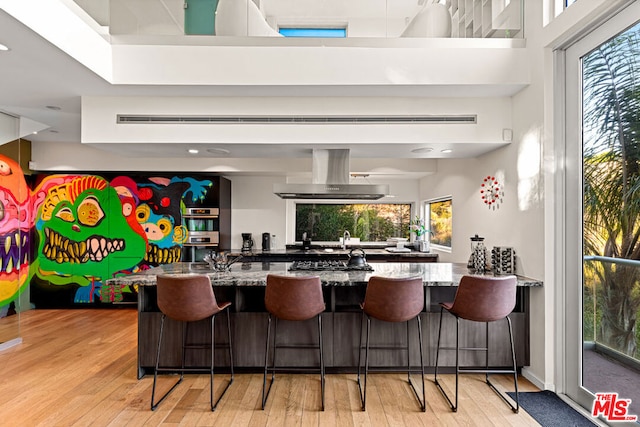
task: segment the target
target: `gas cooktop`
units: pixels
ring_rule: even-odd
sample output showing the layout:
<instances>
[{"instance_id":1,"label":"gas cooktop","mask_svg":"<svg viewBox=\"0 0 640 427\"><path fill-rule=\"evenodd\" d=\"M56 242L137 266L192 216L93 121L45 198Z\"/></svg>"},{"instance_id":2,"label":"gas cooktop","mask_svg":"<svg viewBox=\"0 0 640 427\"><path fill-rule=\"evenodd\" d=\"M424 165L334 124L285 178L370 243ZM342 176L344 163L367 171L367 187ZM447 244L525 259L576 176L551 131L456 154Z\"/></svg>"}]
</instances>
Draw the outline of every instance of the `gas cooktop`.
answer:
<instances>
[{"instance_id":1,"label":"gas cooktop","mask_svg":"<svg viewBox=\"0 0 640 427\"><path fill-rule=\"evenodd\" d=\"M349 265L347 262L339 260L321 260L317 261L294 261L289 270L292 271L361 271L373 271L372 267L366 263L362 265Z\"/></svg>"}]
</instances>

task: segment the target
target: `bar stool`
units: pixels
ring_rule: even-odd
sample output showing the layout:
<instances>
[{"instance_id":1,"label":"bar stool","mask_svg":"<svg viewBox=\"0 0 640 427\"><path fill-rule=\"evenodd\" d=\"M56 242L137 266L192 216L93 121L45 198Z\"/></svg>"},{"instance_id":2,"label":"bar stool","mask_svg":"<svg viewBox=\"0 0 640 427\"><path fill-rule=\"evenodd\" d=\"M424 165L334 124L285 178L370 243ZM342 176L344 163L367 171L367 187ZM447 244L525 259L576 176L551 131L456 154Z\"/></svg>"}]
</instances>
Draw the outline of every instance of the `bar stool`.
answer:
<instances>
[{"instance_id":1,"label":"bar stool","mask_svg":"<svg viewBox=\"0 0 640 427\"><path fill-rule=\"evenodd\" d=\"M410 278L392 278L373 276L368 281L364 301L361 305L362 315L358 361L357 381L361 400L363 412L366 406L366 392L370 343L371 318L387 322L406 322L407 343L405 347L376 346L370 348L391 350L404 349L407 353L407 379L420 405L422 412L426 411L425 387L424 382L424 367L421 320L419 315L424 306L424 287L422 278L418 277ZM409 326L409 321L415 318L417 322L419 343L421 380L422 386L422 398L421 400L411 378ZM367 321L364 376L364 388L360 378L362 346L362 332L365 316Z\"/></svg>"},{"instance_id":2,"label":"bar stool","mask_svg":"<svg viewBox=\"0 0 640 427\"><path fill-rule=\"evenodd\" d=\"M160 403L181 383L184 377L184 372L202 370L197 368L185 368L185 351L191 349L209 349L211 353L210 374L210 397L211 411L215 410L218 403L232 383L234 378L230 320L229 310L230 302L226 302L219 305L216 300L210 280L207 275L167 276L159 275L157 279L157 304L162 313L154 373L154 378L151 401L151 410L155 410ZM227 316L228 344L231 374L230 379L219 398L214 402L215 329L215 321L216 315L226 309ZM182 322L182 364L181 369L159 367L159 363L165 323L167 317L175 321ZM187 344L188 327L190 323L211 318L211 345L199 344ZM156 402L155 395L158 372L175 372L180 370L180 376L177 382Z\"/></svg>"},{"instance_id":3,"label":"bar stool","mask_svg":"<svg viewBox=\"0 0 640 427\"><path fill-rule=\"evenodd\" d=\"M316 276L287 276L268 274L265 292L265 306L269 313L268 318L262 398L262 409L264 410L267 399L275 378L275 371L285 369L289 371L293 368L276 368L276 348L318 349L320 361L321 391L322 408L324 412L325 398L325 371L323 351L322 318L321 314L325 307L320 278ZM312 345L278 345L277 338L277 330L278 320L295 321L302 321L318 316L318 330L319 342L318 346ZM266 387L268 371L268 364L270 341L270 335L272 318L275 318L273 352L270 383L268 390Z\"/></svg>"},{"instance_id":4,"label":"bar stool","mask_svg":"<svg viewBox=\"0 0 640 427\"><path fill-rule=\"evenodd\" d=\"M513 412L518 413L519 407L516 363L511 320L508 315L515 309L517 280L515 276L493 277L471 276L463 276L460 282L453 302L440 303L441 307L434 378L436 385L446 399L453 412L457 412L458 404L459 373L485 373L485 381L511 408ZM513 368L510 370L490 369L488 360L489 348L488 323L506 318L508 325L511 353ZM439 356L441 350L455 350L456 354L455 359L456 368L455 385L455 404L447 395L437 377ZM460 347L459 334L460 319L485 323L485 347ZM489 373L513 373L516 407L500 393L489 379ZM456 319L456 347L441 347L442 316L445 310L452 314ZM485 369L459 366L459 350L485 351Z\"/></svg>"}]
</instances>

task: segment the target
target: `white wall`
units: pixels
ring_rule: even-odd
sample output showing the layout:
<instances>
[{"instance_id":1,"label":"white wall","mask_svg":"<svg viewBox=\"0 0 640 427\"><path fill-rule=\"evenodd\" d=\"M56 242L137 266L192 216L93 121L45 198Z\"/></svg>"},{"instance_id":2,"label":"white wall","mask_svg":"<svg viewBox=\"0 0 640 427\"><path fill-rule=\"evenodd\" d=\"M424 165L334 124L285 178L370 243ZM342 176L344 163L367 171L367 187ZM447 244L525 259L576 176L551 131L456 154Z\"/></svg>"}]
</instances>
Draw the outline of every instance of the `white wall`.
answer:
<instances>
[{"instance_id":1,"label":"white wall","mask_svg":"<svg viewBox=\"0 0 640 427\"><path fill-rule=\"evenodd\" d=\"M527 54L531 61L531 84L512 98L512 113L513 141L511 145L494 151L477 159L444 161L439 161L437 173L422 179L420 196L422 200L447 195L453 195L453 235L451 254L440 253L440 261L466 262L470 254L470 237L477 234L485 238L485 246L513 246L517 255L517 273L530 277L543 280L547 278L545 262L545 251L552 246L543 232L545 224L544 185L543 147L545 107L544 102L545 80L544 51L541 45L542 17L542 6L537 2L525 2ZM553 349L549 344L550 324L554 320L549 312L553 306L553 283L545 282L544 288L531 290L530 363L526 373L541 388L553 388ZM504 191L504 202L495 210L489 210L480 197L480 185L488 174L503 177Z\"/></svg>"},{"instance_id":2,"label":"white wall","mask_svg":"<svg viewBox=\"0 0 640 427\"><path fill-rule=\"evenodd\" d=\"M242 245L241 233L252 233L255 244L254 248L261 249L261 236L264 231L276 236L276 244L278 249L284 249L287 222L286 217L286 201L273 194L273 183L284 183L284 177L246 176L229 176L232 183L232 248L239 249Z\"/></svg>"},{"instance_id":3,"label":"white wall","mask_svg":"<svg viewBox=\"0 0 640 427\"><path fill-rule=\"evenodd\" d=\"M517 272L530 277L543 278L543 248L541 195L536 185L532 191L523 183L521 163L536 162L535 157L540 158L539 151L525 161L522 157L522 146L520 141L514 141L511 145L494 151L476 159L440 160L438 164L438 172L421 180L420 191L420 199L425 200L445 196L452 196L453 218L452 253L438 251L441 261L450 262L467 262L470 254L470 238L476 234L485 238L485 245L489 250L494 246L513 246L517 255ZM504 188L503 202L490 209L481 198L481 185L487 176L495 176ZM538 160L535 166L539 180L540 165Z\"/></svg>"}]
</instances>

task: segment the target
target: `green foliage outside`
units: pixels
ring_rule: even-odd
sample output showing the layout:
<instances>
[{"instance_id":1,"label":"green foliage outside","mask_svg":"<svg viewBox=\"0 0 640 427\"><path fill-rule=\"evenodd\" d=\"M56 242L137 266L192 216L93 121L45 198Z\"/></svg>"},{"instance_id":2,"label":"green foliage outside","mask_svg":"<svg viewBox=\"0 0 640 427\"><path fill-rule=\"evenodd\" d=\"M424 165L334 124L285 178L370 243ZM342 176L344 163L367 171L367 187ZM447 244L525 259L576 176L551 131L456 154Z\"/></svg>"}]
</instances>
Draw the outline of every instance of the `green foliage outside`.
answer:
<instances>
[{"instance_id":1,"label":"green foliage outside","mask_svg":"<svg viewBox=\"0 0 640 427\"><path fill-rule=\"evenodd\" d=\"M374 242L379 241L385 241L391 237L402 237L409 238L409 226L411 218L411 204L296 204L296 215L295 240L302 241L302 235L306 232L308 237L316 241L337 241L342 237L345 230L349 231L351 237L356 237L364 241Z\"/></svg>"},{"instance_id":2,"label":"green foliage outside","mask_svg":"<svg viewBox=\"0 0 640 427\"><path fill-rule=\"evenodd\" d=\"M640 261L640 28L639 24L605 43L584 57L583 70L584 104L583 139L584 254ZM640 309L640 267L609 262L586 262L584 270L583 330L585 339L592 337L598 342L637 359L639 347L637 321Z\"/></svg>"},{"instance_id":3,"label":"green foliage outside","mask_svg":"<svg viewBox=\"0 0 640 427\"><path fill-rule=\"evenodd\" d=\"M442 201L429 203L430 214L429 217L431 236L431 243L448 247L451 247L452 237L452 200L444 200Z\"/></svg>"}]
</instances>

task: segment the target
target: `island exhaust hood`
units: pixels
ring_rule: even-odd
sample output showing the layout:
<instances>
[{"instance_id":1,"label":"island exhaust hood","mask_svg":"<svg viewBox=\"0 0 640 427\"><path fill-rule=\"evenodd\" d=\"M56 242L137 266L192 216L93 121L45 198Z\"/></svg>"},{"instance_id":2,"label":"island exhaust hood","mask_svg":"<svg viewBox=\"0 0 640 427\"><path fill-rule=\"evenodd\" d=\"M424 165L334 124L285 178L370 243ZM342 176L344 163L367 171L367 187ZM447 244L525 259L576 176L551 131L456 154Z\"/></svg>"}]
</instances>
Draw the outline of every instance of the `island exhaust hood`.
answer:
<instances>
[{"instance_id":1,"label":"island exhaust hood","mask_svg":"<svg viewBox=\"0 0 640 427\"><path fill-rule=\"evenodd\" d=\"M377 200L389 193L389 185L355 184L349 184L350 168L350 149L314 149L312 156L313 163L312 168L313 179L311 184L274 184L273 189L275 194L284 199L344 199Z\"/></svg>"}]
</instances>

